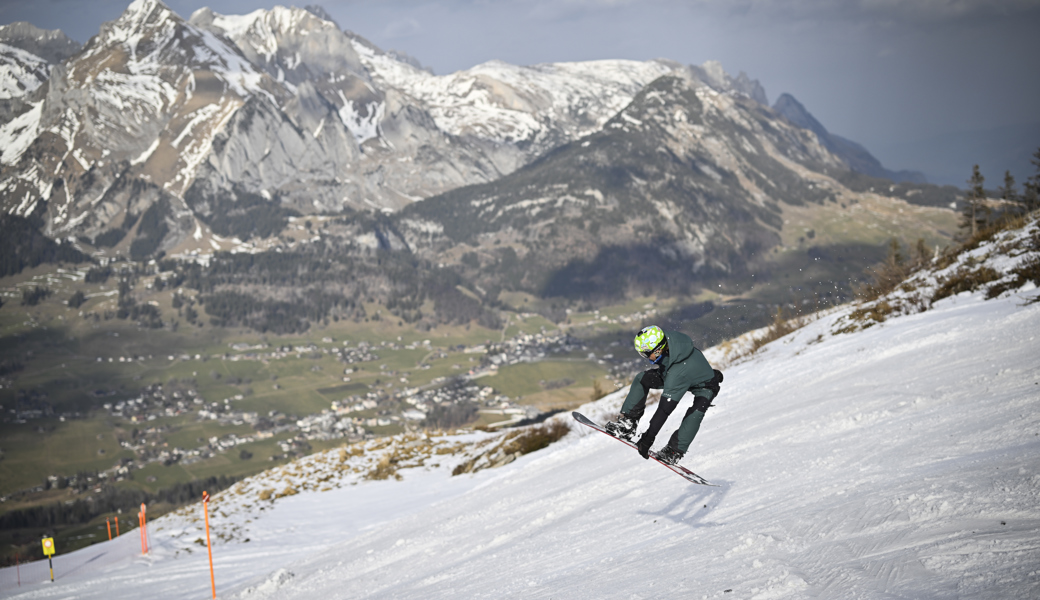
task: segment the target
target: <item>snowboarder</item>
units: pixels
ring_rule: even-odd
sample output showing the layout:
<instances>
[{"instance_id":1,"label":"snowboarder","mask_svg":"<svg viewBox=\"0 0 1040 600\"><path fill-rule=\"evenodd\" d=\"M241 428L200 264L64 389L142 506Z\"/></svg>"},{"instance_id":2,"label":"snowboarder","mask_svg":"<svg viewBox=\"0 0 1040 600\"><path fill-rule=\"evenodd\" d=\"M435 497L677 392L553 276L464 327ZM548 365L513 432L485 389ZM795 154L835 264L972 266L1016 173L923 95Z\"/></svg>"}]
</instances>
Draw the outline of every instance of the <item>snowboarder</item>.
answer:
<instances>
[{"instance_id":1,"label":"snowboarder","mask_svg":"<svg viewBox=\"0 0 1040 600\"><path fill-rule=\"evenodd\" d=\"M644 412L649 389L663 389L662 397L648 427L636 444L642 458L649 458L650 449L658 433L685 393L690 390L694 397L693 405L687 412L680 426L672 435L667 445L656 455L658 459L674 465L684 456L700 427L703 418L713 399L718 395L723 377L721 372L712 368L701 351L694 347L692 339L682 332L664 331L655 325L643 328L635 337L634 345L637 352L655 366L635 377L617 419L607 424L606 429L614 436L631 441L635 435L638 423Z\"/></svg>"}]
</instances>

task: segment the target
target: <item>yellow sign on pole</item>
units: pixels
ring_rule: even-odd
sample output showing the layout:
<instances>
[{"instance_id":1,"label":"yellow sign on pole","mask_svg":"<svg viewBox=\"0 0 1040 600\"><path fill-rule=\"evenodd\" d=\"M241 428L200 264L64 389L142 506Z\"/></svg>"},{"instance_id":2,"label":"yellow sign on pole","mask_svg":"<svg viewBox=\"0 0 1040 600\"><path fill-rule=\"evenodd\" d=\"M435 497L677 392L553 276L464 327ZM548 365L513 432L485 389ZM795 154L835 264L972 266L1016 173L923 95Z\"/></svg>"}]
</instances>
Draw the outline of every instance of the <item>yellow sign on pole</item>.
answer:
<instances>
[{"instance_id":1,"label":"yellow sign on pole","mask_svg":"<svg viewBox=\"0 0 1040 600\"><path fill-rule=\"evenodd\" d=\"M55 552L55 550L53 538L44 538L42 541L43 550L44 554L48 557L52 556Z\"/></svg>"}]
</instances>

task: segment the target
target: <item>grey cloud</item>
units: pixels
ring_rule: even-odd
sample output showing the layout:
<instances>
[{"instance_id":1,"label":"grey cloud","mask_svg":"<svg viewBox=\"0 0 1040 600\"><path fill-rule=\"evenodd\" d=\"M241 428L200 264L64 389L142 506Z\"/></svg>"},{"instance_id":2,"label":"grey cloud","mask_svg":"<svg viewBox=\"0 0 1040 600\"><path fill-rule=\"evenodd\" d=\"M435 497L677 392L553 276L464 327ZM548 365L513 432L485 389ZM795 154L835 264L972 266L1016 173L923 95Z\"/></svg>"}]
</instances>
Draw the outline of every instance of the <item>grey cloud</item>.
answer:
<instances>
[{"instance_id":1,"label":"grey cloud","mask_svg":"<svg viewBox=\"0 0 1040 600\"><path fill-rule=\"evenodd\" d=\"M525 2L533 5L529 13L532 18L543 20L557 20L571 18L591 12L613 9L633 4L635 0L566 0L546 1L542 0L532 1ZM521 3L526 3L522 0Z\"/></svg>"},{"instance_id":2,"label":"grey cloud","mask_svg":"<svg viewBox=\"0 0 1040 600\"><path fill-rule=\"evenodd\" d=\"M741 0L651 0L648 4L680 6L710 14L737 17L780 19L784 21L799 20L821 21L842 20L861 23L888 24L896 22L907 24L955 22L981 18L1026 17L1040 17L1040 2L1034 0ZM565 0L555 4L577 6L585 9L614 7L632 3L628 0Z\"/></svg>"},{"instance_id":3,"label":"grey cloud","mask_svg":"<svg viewBox=\"0 0 1040 600\"><path fill-rule=\"evenodd\" d=\"M858 7L864 14L874 14L890 18L902 18L923 21L946 21L996 16L1005 17L1024 15L1036 16L1040 11L1040 4L1034 0L917 0L909 2L900 0L859 0Z\"/></svg>"}]
</instances>

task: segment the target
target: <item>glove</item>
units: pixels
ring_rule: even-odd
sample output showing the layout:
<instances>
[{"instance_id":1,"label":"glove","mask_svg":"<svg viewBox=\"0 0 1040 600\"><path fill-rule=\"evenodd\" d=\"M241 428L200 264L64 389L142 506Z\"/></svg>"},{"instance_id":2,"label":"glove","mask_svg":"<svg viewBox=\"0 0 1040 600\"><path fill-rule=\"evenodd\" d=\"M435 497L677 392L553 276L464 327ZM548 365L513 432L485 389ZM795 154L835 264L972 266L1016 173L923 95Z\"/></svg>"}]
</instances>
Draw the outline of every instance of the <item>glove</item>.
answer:
<instances>
[{"instance_id":1,"label":"glove","mask_svg":"<svg viewBox=\"0 0 1040 600\"><path fill-rule=\"evenodd\" d=\"M650 369L644 372L642 376L642 384L649 389L659 389L663 388L664 380L662 371L656 368Z\"/></svg>"},{"instance_id":2,"label":"glove","mask_svg":"<svg viewBox=\"0 0 1040 600\"><path fill-rule=\"evenodd\" d=\"M720 390L720 385L723 380L723 375L721 371L715 369L713 379L708 382L704 387L705 387L713 392L713 399L718 397Z\"/></svg>"},{"instance_id":3,"label":"glove","mask_svg":"<svg viewBox=\"0 0 1040 600\"><path fill-rule=\"evenodd\" d=\"M640 456L645 459L649 459L649 452L655 440L655 436L647 435L645 432L640 438L636 445Z\"/></svg>"}]
</instances>

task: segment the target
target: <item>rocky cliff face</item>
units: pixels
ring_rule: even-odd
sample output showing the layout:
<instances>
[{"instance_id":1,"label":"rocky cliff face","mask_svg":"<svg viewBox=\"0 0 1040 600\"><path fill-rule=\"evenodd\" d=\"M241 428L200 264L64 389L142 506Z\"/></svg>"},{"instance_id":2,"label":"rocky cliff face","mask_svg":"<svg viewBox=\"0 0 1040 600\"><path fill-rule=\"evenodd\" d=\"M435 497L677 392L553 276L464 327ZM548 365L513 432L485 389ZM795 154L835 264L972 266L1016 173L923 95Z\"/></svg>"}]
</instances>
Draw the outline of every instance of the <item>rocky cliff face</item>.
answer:
<instances>
[{"instance_id":1,"label":"rocky cliff face","mask_svg":"<svg viewBox=\"0 0 1040 600\"><path fill-rule=\"evenodd\" d=\"M70 39L61 30L43 30L25 22L18 22L7 25L0 26L0 104L7 109L7 115L0 111L0 122L8 120L11 116L9 111L16 111L20 104L17 100L34 91L48 79L52 67L80 50L80 44Z\"/></svg>"},{"instance_id":2,"label":"rocky cliff face","mask_svg":"<svg viewBox=\"0 0 1040 600\"><path fill-rule=\"evenodd\" d=\"M0 123L6 123L29 110L23 98L32 93L48 80L53 66L79 51L80 45L58 30L43 30L25 22L18 22L0 26ZM0 156L4 152L11 152L10 148L17 147L16 140L9 138L0 139Z\"/></svg>"},{"instance_id":3,"label":"rocky cliff face","mask_svg":"<svg viewBox=\"0 0 1040 600\"><path fill-rule=\"evenodd\" d=\"M5 210L24 216L35 214L45 217L47 233L55 237L77 236L89 239L115 240L117 229L129 234L128 241L164 232L154 247L170 247L191 230L195 219L182 199L199 165L210 156L215 137L250 99L261 98L273 104L288 98L284 90L256 69L228 42L188 24L159 1L136 0L118 20L107 23L81 51L54 69L48 82L26 99L29 109L0 128L7 135L14 133L24 142L4 153L0 190ZM132 224L154 207L162 207L161 227L139 232Z\"/></svg>"},{"instance_id":4,"label":"rocky cliff face","mask_svg":"<svg viewBox=\"0 0 1040 600\"><path fill-rule=\"evenodd\" d=\"M0 203L6 212L42 217L48 235L85 241L102 254L114 243L121 253L141 237L164 232L154 251L168 250L213 232L241 235L261 212L269 222L295 213L336 212L344 208L390 210L465 185L492 181L524 164L547 149L598 129L651 80L678 67L660 62L609 61L524 67L492 63L440 78L393 54L387 54L357 35L344 33L320 11L278 7L241 16L225 16L203 8L186 21L158 0L135 0L118 20L105 24L91 42L59 65L20 54L20 99L0 115ZM155 204L163 207L163 228L140 232L139 218Z\"/></svg>"},{"instance_id":5,"label":"rocky cliff face","mask_svg":"<svg viewBox=\"0 0 1040 600\"><path fill-rule=\"evenodd\" d=\"M407 243L418 252L444 256L473 254L460 264L472 266L472 274L497 273L485 286L508 285L548 295L591 297L615 295L636 285L646 292L686 292L706 277L743 271L752 260L779 243L783 205L826 202L845 189L827 174L839 173L846 167L809 132L793 125L743 93L717 91L691 71L683 75L664 75L645 87L632 102L596 132L563 145L516 172L492 183L464 188L408 207L396 216Z\"/></svg>"},{"instance_id":6,"label":"rocky cliff face","mask_svg":"<svg viewBox=\"0 0 1040 600\"><path fill-rule=\"evenodd\" d=\"M74 55L81 49L82 45L67 37L61 30L44 30L26 22L16 22L11 24L0 26L0 42L33 54L50 64L57 64Z\"/></svg>"}]
</instances>

